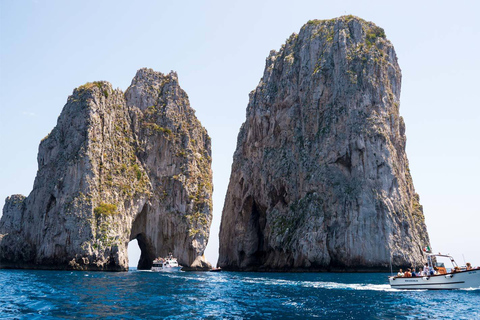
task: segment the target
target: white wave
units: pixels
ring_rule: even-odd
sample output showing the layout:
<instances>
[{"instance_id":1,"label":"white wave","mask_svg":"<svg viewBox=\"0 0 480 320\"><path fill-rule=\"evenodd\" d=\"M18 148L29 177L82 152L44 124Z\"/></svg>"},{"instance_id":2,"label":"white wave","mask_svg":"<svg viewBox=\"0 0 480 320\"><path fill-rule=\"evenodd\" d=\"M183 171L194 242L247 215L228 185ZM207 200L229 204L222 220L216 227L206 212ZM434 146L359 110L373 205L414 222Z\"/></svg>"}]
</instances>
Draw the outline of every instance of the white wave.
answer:
<instances>
[{"instance_id":1,"label":"white wave","mask_svg":"<svg viewBox=\"0 0 480 320\"><path fill-rule=\"evenodd\" d=\"M249 283L259 283L267 285L295 286L299 286L311 288L327 289L342 290L358 290L381 291L385 291L398 292L398 290L391 288L389 284L367 284L351 283L353 284L345 283L332 282L314 281L296 281L281 279L255 278L246 278L242 281Z\"/></svg>"},{"instance_id":2,"label":"white wave","mask_svg":"<svg viewBox=\"0 0 480 320\"><path fill-rule=\"evenodd\" d=\"M354 290L382 291L397 291L396 289L392 289L389 284L359 284L355 283L351 284L344 283L330 282L304 282L303 285L305 287L310 287L326 289Z\"/></svg>"},{"instance_id":3,"label":"white wave","mask_svg":"<svg viewBox=\"0 0 480 320\"><path fill-rule=\"evenodd\" d=\"M458 290L467 291L475 291L479 290L480 292L480 287L476 288L471 287L469 288L462 288Z\"/></svg>"},{"instance_id":4,"label":"white wave","mask_svg":"<svg viewBox=\"0 0 480 320\"><path fill-rule=\"evenodd\" d=\"M297 285L303 281L295 281L280 279L272 279L260 277L258 278L247 278L239 279L244 282L251 283L256 283L272 285Z\"/></svg>"}]
</instances>

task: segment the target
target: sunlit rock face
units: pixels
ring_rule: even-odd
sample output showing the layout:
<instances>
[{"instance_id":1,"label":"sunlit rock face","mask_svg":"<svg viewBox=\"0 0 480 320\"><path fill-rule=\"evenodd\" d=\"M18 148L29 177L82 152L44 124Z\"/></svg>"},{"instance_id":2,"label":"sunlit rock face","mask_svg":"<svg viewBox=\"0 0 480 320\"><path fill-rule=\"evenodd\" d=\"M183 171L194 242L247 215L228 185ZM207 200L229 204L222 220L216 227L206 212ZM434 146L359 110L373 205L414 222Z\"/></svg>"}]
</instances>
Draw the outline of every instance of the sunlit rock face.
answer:
<instances>
[{"instance_id":1,"label":"sunlit rock face","mask_svg":"<svg viewBox=\"0 0 480 320\"><path fill-rule=\"evenodd\" d=\"M264 74L257 88L251 92L245 121L240 130L221 222L219 264L223 269L238 270L378 270L387 268L391 259L394 265L420 264L423 260L421 247L429 243L422 208L414 188L405 151L406 138L404 121L399 114L401 79L401 73L393 46L386 38L383 29L356 17L346 16L326 21L310 21L288 39L278 52L273 50L267 58Z\"/></svg>"},{"instance_id":2,"label":"sunlit rock face","mask_svg":"<svg viewBox=\"0 0 480 320\"><path fill-rule=\"evenodd\" d=\"M16 195L7 198L0 223L0 268L39 268L119 271L128 269L127 247L130 240L137 239L142 252L138 267L142 269L150 268L154 258L172 253L182 265L192 269L207 269L211 266L202 257L208 240L212 214L212 199L211 145L209 136L196 117L185 92L180 88L176 73L164 74L148 69L140 69L125 94L104 81L86 84L74 90L63 109L56 126L40 144L38 156L38 170L33 189L28 197Z\"/></svg>"}]
</instances>

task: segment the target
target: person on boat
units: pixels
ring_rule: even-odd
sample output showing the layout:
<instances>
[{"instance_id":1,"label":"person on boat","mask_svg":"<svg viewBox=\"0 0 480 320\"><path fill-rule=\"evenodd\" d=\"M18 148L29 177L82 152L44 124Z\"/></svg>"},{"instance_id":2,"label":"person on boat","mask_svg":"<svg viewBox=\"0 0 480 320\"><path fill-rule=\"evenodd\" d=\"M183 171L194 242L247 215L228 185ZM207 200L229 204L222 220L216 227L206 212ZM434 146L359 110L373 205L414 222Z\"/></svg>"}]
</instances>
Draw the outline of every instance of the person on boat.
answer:
<instances>
[{"instance_id":1,"label":"person on boat","mask_svg":"<svg viewBox=\"0 0 480 320\"><path fill-rule=\"evenodd\" d=\"M419 268L419 271L418 276L422 277L425 276L426 276L426 274L424 270L425 269Z\"/></svg>"},{"instance_id":2,"label":"person on boat","mask_svg":"<svg viewBox=\"0 0 480 320\"><path fill-rule=\"evenodd\" d=\"M405 273L404 272L404 277L412 277L411 269L409 267Z\"/></svg>"},{"instance_id":3,"label":"person on boat","mask_svg":"<svg viewBox=\"0 0 480 320\"><path fill-rule=\"evenodd\" d=\"M404 273L402 269L399 269L399 272L397 273L397 277L404 277Z\"/></svg>"},{"instance_id":4,"label":"person on boat","mask_svg":"<svg viewBox=\"0 0 480 320\"><path fill-rule=\"evenodd\" d=\"M412 277L416 277L415 267L414 269L413 265L411 269L410 268L411 272Z\"/></svg>"},{"instance_id":5,"label":"person on boat","mask_svg":"<svg viewBox=\"0 0 480 320\"><path fill-rule=\"evenodd\" d=\"M430 274L429 270L428 265L426 265L423 270L424 276L428 277Z\"/></svg>"},{"instance_id":6,"label":"person on boat","mask_svg":"<svg viewBox=\"0 0 480 320\"><path fill-rule=\"evenodd\" d=\"M433 266L431 267L428 266L428 264L425 264L425 269L427 273L427 275L434 275L435 273L434 267Z\"/></svg>"},{"instance_id":7,"label":"person on boat","mask_svg":"<svg viewBox=\"0 0 480 320\"><path fill-rule=\"evenodd\" d=\"M471 265L472 264L468 262L467 264L466 262L466 270L472 270L473 269Z\"/></svg>"}]
</instances>

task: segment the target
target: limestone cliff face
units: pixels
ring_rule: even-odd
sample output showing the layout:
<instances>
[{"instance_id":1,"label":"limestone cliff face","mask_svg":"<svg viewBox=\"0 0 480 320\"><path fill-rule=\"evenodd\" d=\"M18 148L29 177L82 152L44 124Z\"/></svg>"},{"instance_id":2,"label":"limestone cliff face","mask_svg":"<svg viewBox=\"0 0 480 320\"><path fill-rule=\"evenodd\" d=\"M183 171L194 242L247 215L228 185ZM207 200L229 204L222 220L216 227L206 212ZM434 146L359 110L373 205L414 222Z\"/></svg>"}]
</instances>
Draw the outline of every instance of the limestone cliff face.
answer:
<instances>
[{"instance_id":1,"label":"limestone cliff face","mask_svg":"<svg viewBox=\"0 0 480 320\"><path fill-rule=\"evenodd\" d=\"M182 265L193 268L209 268L203 256L208 239L212 215L212 183L210 138L190 108L187 95L180 87L175 72L165 75L149 69L140 69L125 94L107 82L88 83L74 90L58 119L57 125L40 144L38 156L38 170L33 189L27 198L17 195L7 198L0 224L0 266L27 268L68 268L88 270L128 270L127 246L130 240L137 239L141 249L139 268L149 268L154 258L172 252Z\"/></svg>"},{"instance_id":2,"label":"limestone cliff face","mask_svg":"<svg viewBox=\"0 0 480 320\"><path fill-rule=\"evenodd\" d=\"M219 264L223 268L235 270L287 270L298 269L321 270L369 270L387 268L391 256L394 265L420 263L423 259L420 247L429 243L422 208L412 182L405 150L405 125L399 114L401 75L393 45L385 38L384 30L357 17L348 16L326 21L310 21L288 39L278 52L272 51L267 59L264 74L257 88L251 92L245 121L240 130L221 222Z\"/></svg>"}]
</instances>

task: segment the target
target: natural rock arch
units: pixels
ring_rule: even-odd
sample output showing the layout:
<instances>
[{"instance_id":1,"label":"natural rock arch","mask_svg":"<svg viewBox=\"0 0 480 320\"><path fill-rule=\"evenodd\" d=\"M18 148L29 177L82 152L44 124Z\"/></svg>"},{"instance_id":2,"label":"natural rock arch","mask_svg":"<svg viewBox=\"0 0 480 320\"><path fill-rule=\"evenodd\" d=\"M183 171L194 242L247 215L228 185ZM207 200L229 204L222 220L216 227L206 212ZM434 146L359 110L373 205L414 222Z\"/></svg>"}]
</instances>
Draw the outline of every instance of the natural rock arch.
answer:
<instances>
[{"instance_id":1,"label":"natural rock arch","mask_svg":"<svg viewBox=\"0 0 480 320\"><path fill-rule=\"evenodd\" d=\"M147 236L146 224L147 218L148 205L146 203L142 209L133 222L131 230L129 242L135 239L138 241L138 245L141 251L140 258L137 267L140 270L146 270L150 269L152 265L152 261L156 258L156 248L152 245L152 241L149 236Z\"/></svg>"},{"instance_id":2,"label":"natural rock arch","mask_svg":"<svg viewBox=\"0 0 480 320\"><path fill-rule=\"evenodd\" d=\"M209 268L203 256L208 239L212 215L211 139L196 117L185 92L180 88L176 73L164 74L148 69L140 69L125 93L104 81L85 84L74 90L63 109L56 126L40 144L38 158L39 167L33 190L28 197L14 196L7 198L0 224L0 267L39 268L69 268L87 270L128 270L127 246L130 240L137 238L142 252L139 268L149 268L154 258L172 252L186 268Z\"/></svg>"}]
</instances>

